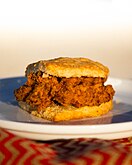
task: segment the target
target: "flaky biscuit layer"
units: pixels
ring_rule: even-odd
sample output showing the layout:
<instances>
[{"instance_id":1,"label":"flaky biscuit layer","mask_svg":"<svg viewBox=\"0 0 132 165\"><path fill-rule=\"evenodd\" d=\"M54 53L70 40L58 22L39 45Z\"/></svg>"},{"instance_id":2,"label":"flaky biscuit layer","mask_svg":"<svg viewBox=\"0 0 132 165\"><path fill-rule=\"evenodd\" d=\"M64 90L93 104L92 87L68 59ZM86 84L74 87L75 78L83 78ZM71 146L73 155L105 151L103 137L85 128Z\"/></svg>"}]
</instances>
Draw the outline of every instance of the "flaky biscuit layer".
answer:
<instances>
[{"instance_id":1,"label":"flaky biscuit layer","mask_svg":"<svg viewBox=\"0 0 132 165\"><path fill-rule=\"evenodd\" d=\"M37 73L35 72L40 71L44 72L45 75L50 75L58 77L64 77L68 78L73 77L79 77L83 76L90 77L100 77L105 78L107 77L109 73L109 69L105 66L102 64L98 62L93 61L87 58L75 58L65 57L61 57L59 58L48 60L42 60L32 64L28 65L26 69L26 76L31 73Z\"/></svg>"},{"instance_id":2,"label":"flaky biscuit layer","mask_svg":"<svg viewBox=\"0 0 132 165\"><path fill-rule=\"evenodd\" d=\"M31 112L31 114L44 119L52 121L63 121L77 119L88 118L93 117L97 117L105 114L110 111L113 107L113 101L111 100L108 102L100 104L102 105L96 106L86 106L78 108L71 106L67 106L67 107L55 105L50 107L45 108L45 109L40 111L40 112L37 111L32 109L27 103L23 102L19 102L20 107L25 110Z\"/></svg>"}]
</instances>

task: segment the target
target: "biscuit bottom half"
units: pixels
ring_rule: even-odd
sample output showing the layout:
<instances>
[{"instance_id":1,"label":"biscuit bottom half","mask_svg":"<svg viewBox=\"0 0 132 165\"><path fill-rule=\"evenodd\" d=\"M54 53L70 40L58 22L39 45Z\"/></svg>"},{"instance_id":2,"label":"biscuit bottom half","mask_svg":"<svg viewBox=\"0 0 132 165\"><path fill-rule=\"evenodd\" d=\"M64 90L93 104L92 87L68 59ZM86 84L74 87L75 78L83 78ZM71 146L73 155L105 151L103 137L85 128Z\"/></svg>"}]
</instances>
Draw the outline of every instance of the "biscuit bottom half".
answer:
<instances>
[{"instance_id":1,"label":"biscuit bottom half","mask_svg":"<svg viewBox=\"0 0 132 165\"><path fill-rule=\"evenodd\" d=\"M21 108L29 112L33 115L44 119L57 122L58 121L62 121L78 119L94 117L97 117L105 114L110 111L113 107L113 102L111 99L110 101L100 104L102 105L96 106L86 106L78 108L70 105L66 107L62 106L56 105L49 107L45 108L44 110L38 111L32 108L26 103L22 101L19 101L19 104Z\"/></svg>"}]
</instances>

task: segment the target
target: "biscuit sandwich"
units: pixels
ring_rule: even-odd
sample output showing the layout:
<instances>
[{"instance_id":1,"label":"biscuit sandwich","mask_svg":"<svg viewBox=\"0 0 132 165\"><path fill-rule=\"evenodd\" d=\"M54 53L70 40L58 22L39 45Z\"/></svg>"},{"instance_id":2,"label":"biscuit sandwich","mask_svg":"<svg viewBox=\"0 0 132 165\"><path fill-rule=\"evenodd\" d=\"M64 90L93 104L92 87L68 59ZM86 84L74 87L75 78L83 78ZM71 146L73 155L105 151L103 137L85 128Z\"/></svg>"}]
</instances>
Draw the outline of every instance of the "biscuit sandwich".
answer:
<instances>
[{"instance_id":1,"label":"biscuit sandwich","mask_svg":"<svg viewBox=\"0 0 132 165\"><path fill-rule=\"evenodd\" d=\"M113 97L115 92L112 85L105 85L105 83L109 74L109 68L100 63L93 61L87 58L79 58L62 57L48 60L42 60L35 63L29 64L26 69L25 73L27 80L24 85L14 91L15 96L21 108L36 116L47 120L54 121L63 121L67 120L87 118L92 117L96 117L105 114L111 110L113 106Z\"/></svg>"}]
</instances>

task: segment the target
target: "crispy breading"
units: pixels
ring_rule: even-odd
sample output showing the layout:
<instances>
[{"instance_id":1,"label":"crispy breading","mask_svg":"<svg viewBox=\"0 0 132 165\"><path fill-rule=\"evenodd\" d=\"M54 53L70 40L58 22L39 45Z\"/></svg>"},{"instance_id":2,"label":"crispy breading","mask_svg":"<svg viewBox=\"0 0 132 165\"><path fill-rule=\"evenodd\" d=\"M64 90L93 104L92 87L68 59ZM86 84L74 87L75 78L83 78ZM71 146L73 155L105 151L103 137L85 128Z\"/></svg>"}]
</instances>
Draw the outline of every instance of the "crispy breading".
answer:
<instances>
[{"instance_id":1,"label":"crispy breading","mask_svg":"<svg viewBox=\"0 0 132 165\"><path fill-rule=\"evenodd\" d=\"M89 106L98 106L103 103L106 102L110 101L112 99L114 94L114 90L111 85L104 86L105 79L100 77L96 78L90 77L85 77L77 78L79 77L63 78L58 78L53 76L42 78L43 73L39 71L35 74L30 74L28 77L26 84L20 87L19 89L15 90L15 95L17 100L20 101L24 101L30 105L30 106L35 107L38 111L54 104L60 105L67 106L71 105L80 108L78 107Z\"/></svg>"}]
</instances>

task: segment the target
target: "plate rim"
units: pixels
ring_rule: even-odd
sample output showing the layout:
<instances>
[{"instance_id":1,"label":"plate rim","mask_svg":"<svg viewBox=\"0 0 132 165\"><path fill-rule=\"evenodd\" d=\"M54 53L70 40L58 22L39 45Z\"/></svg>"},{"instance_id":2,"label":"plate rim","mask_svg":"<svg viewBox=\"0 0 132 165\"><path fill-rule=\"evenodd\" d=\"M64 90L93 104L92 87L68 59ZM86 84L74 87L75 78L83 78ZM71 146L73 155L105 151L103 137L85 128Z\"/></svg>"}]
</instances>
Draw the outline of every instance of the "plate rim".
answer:
<instances>
[{"instance_id":1,"label":"plate rim","mask_svg":"<svg viewBox=\"0 0 132 165\"><path fill-rule=\"evenodd\" d=\"M96 132L96 133L109 133L118 132L131 131L132 126L132 122L131 121L127 122L117 123L106 124L92 125L57 125L49 124L31 123L18 122L12 121L8 121L0 120L0 125L4 127L3 128L15 130L20 131L34 132L35 131L37 133L51 133L51 131L54 135L54 133L65 134L72 134L73 131L73 134L92 134ZM61 127L65 127L66 129L67 130L63 129L57 133L56 130ZM76 128L81 128L76 130L74 133L73 129ZM109 130L110 127L112 127L112 131ZM41 129L37 129L40 127L41 125ZM102 131L100 132L100 129L104 131ZM26 128L25 125L25 124L27 124ZM43 129L44 131L41 130ZM30 131L29 129L30 127Z\"/></svg>"}]
</instances>

